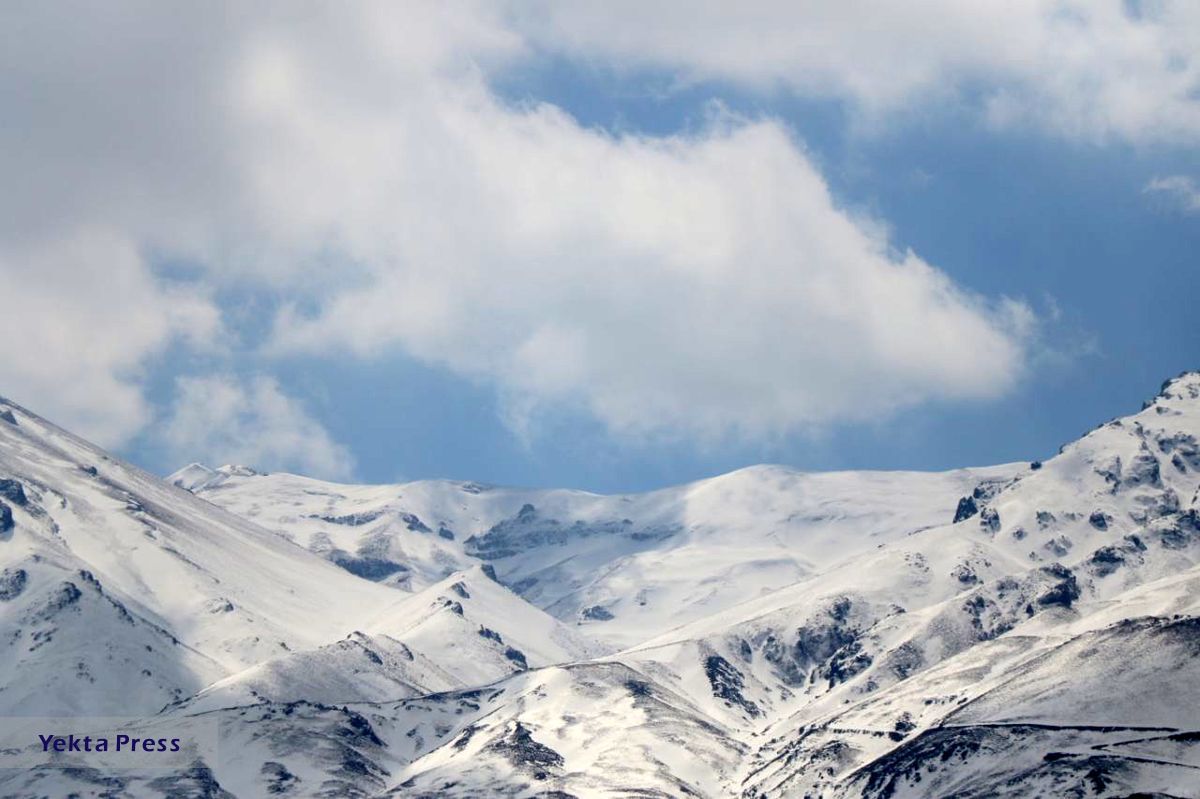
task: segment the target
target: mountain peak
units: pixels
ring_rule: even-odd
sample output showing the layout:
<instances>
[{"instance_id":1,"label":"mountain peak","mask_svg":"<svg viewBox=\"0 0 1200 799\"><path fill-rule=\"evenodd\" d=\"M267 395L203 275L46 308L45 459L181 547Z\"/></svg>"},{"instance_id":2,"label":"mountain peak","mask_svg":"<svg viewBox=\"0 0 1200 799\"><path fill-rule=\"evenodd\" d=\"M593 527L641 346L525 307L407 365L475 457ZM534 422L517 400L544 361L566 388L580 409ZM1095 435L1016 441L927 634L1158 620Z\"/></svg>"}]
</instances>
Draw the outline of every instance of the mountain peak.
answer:
<instances>
[{"instance_id":1,"label":"mountain peak","mask_svg":"<svg viewBox=\"0 0 1200 799\"><path fill-rule=\"evenodd\" d=\"M206 489L210 489L222 484L230 477L249 477L265 474L248 466L236 464L227 464L215 469L198 462L193 462L166 477L167 482L194 493Z\"/></svg>"},{"instance_id":2,"label":"mountain peak","mask_svg":"<svg viewBox=\"0 0 1200 799\"><path fill-rule=\"evenodd\" d=\"M1200 370L1188 370L1173 378L1164 381L1156 399L1179 400L1193 400L1200 399Z\"/></svg>"},{"instance_id":3,"label":"mountain peak","mask_svg":"<svg viewBox=\"0 0 1200 799\"><path fill-rule=\"evenodd\" d=\"M249 466L240 464L224 464L215 471L230 476L256 476L266 474Z\"/></svg>"}]
</instances>

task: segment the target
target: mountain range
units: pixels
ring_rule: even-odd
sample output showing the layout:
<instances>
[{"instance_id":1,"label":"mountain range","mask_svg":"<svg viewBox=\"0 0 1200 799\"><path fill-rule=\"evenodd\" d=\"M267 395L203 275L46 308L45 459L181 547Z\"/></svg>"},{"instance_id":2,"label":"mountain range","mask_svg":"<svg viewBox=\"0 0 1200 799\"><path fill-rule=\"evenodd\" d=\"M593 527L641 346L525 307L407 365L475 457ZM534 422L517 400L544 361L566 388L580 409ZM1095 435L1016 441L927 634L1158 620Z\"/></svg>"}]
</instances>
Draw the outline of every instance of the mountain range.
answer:
<instances>
[{"instance_id":1,"label":"mountain range","mask_svg":"<svg viewBox=\"0 0 1200 799\"><path fill-rule=\"evenodd\" d=\"M241 466L189 465L163 480L122 461L15 404L0 399L0 716L124 718L134 731L217 729L221 751L169 770L86 768L70 760L0 772L2 796L413 797L857 797L1200 797L1200 372L1171 379L1139 412L1101 425L1044 460L951 471L807 473L766 465L651 493L607 496L572 490L525 490L443 479L391 485L344 485Z\"/></svg>"}]
</instances>

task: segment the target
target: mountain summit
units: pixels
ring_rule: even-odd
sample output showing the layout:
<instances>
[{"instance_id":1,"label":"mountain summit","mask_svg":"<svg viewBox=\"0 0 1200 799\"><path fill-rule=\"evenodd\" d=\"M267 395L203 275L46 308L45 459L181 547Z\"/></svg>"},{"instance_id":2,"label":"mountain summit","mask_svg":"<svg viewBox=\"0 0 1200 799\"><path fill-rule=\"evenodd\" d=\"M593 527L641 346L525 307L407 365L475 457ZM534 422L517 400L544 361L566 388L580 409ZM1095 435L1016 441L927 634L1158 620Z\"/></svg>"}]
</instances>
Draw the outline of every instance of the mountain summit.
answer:
<instances>
[{"instance_id":1,"label":"mountain summit","mask_svg":"<svg viewBox=\"0 0 1200 799\"><path fill-rule=\"evenodd\" d=\"M243 467L190 465L163 481L130 466L11 403L0 401L0 701L9 716L141 716L144 729L220 729L221 753L176 772L45 768L7 771L0 779L3 795L131 795L436 796L967 797L1193 795L1200 770L1200 665L1200 372L1169 380L1141 412L1102 424L1045 461L941 473L863 472L808 474L770 465L647 494L606 496L566 490L520 490L444 480L381 486L341 485Z\"/></svg>"}]
</instances>

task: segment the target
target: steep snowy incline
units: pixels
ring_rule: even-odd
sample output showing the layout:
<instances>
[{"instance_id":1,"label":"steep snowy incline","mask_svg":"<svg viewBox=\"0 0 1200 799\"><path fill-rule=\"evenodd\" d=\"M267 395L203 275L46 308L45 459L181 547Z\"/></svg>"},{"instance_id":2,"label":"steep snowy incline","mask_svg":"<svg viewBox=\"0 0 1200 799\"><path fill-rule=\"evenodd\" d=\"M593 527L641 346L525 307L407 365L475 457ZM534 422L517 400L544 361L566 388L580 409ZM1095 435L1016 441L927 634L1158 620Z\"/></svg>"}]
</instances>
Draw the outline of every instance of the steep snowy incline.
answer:
<instances>
[{"instance_id":1,"label":"steep snowy incline","mask_svg":"<svg viewBox=\"0 0 1200 799\"><path fill-rule=\"evenodd\" d=\"M122 462L14 404L0 400L0 618L7 634L0 646L0 709L100 713L118 709L124 712L153 710L229 673L289 650L315 647L344 637L364 618L403 595L393 589L361 580L277 536Z\"/></svg>"},{"instance_id":2,"label":"steep snowy incline","mask_svg":"<svg viewBox=\"0 0 1200 799\"><path fill-rule=\"evenodd\" d=\"M1200 717L1196 716L1200 598L1200 453L1200 374L1174 379L1142 413L1101 426L1048 461L1000 482L982 482L944 524L891 542L786 588L583 667L576 678L555 675L556 687L495 709L404 769L409 789L455 796L491 789L516 792L531 784L582 796L590 791L696 793L704 796L959 797L1191 795L1200 773ZM609 763L629 759L642 763L683 734L693 755L661 759L651 770L613 779ZM665 699L687 721L684 733L654 710ZM584 683L603 707L571 704L570 697ZM623 677L598 683L602 665ZM571 730L580 730L588 744L576 745ZM630 711L644 719L631 727Z\"/></svg>"},{"instance_id":3,"label":"steep snowy incline","mask_svg":"<svg viewBox=\"0 0 1200 799\"><path fill-rule=\"evenodd\" d=\"M1015 465L937 473L885 472L801 473L774 466L755 467L691 484L645 494L604 496L565 490L518 490L447 481L428 481L392 486L336 485L287 474L260 474L246 467L210 469L194 463L167 479L283 535L359 575L418 591L471 564L486 563L519 595L597 640L622 647L794 582L838 560L946 520L960 495L980 484L1007 480L1028 467Z\"/></svg>"},{"instance_id":4,"label":"steep snowy incline","mask_svg":"<svg viewBox=\"0 0 1200 799\"><path fill-rule=\"evenodd\" d=\"M491 681L512 671L514 661L519 668L545 666L588 659L606 653L606 647L590 641L573 627L569 627L530 604L490 577L482 566L452 575L417 594L402 598L375 617L367 630L385 634L409 644L420 651L430 651L439 646L445 653L446 668L459 674L465 684L476 685ZM483 668L496 652L504 653L505 667L495 673L471 674L467 670Z\"/></svg>"},{"instance_id":5,"label":"steep snowy incline","mask_svg":"<svg viewBox=\"0 0 1200 799\"><path fill-rule=\"evenodd\" d=\"M896 784L889 775L902 766L884 759L900 742L952 721L946 713L987 689L989 677L1005 671L1009 686L984 723L1114 726L1158 723L1183 736L1195 730L1187 724L1194 691L1195 626L1200 578L1200 375L1192 373L1167 383L1159 396L1140 413L1099 427L1044 464L1004 484L985 484L964 499L954 522L914 534L769 595L666 634L620 656L621 660L688 695L710 715L768 740L746 767L747 795L893 795L879 786L909 785L900 795L942 795L958 782L915 787L944 751L932 733L906 755L906 777ZM980 743L979 736L945 739L945 746L1000 747L1013 756L1041 758L1052 738L1023 735ZM1089 760L1059 763L1049 775L1032 769L1023 789L1060 795L1060 780L1082 782ZM1165 774L1110 763L1114 785L1181 784L1178 768ZM1019 663L1079 637L1069 679L1054 678L1068 658L1048 659L1040 677ZM962 795L996 796L1002 779L983 776ZM1132 699L1089 702L1089 694L1105 683ZM873 783L842 782L875 767ZM883 713L856 712L904 696ZM1161 661L1154 659L1154 640L1162 645ZM1042 710L1019 713L1037 701ZM1098 661L1084 667L1090 652Z\"/></svg>"}]
</instances>

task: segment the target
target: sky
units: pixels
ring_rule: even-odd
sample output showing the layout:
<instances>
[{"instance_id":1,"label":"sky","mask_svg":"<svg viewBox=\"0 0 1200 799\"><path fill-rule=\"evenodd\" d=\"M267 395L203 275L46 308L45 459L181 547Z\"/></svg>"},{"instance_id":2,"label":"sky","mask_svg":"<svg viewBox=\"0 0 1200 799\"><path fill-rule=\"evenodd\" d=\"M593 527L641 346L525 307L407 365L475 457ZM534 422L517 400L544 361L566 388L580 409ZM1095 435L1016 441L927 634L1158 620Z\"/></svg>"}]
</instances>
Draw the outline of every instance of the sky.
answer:
<instances>
[{"instance_id":1,"label":"sky","mask_svg":"<svg viewBox=\"0 0 1200 799\"><path fill-rule=\"evenodd\" d=\"M1094 425L1139 408L1163 380L1200 363L1200 4L1188 2L696 2L208 3L130 2L6 3L0 18L0 393L161 475L196 460L370 483L442 478L611 492L649 490L768 461L805 469L937 469L1044 458Z\"/></svg>"}]
</instances>

